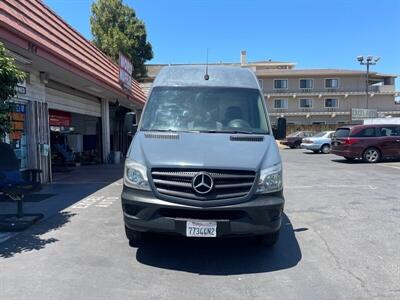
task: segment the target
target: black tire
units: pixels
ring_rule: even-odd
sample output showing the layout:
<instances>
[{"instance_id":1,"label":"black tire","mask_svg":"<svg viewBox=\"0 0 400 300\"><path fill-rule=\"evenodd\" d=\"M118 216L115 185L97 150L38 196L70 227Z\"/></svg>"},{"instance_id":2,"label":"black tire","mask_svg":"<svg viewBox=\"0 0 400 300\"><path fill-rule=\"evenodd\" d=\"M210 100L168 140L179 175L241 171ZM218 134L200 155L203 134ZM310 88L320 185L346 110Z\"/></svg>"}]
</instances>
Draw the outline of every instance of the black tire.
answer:
<instances>
[{"instance_id":1,"label":"black tire","mask_svg":"<svg viewBox=\"0 0 400 300\"><path fill-rule=\"evenodd\" d=\"M351 162L355 160L355 158L353 157L344 157L347 161Z\"/></svg>"},{"instance_id":2,"label":"black tire","mask_svg":"<svg viewBox=\"0 0 400 300\"><path fill-rule=\"evenodd\" d=\"M125 230L126 236L129 241L129 245L133 247L136 247L143 239L143 233L138 231L133 230L125 226Z\"/></svg>"},{"instance_id":3,"label":"black tire","mask_svg":"<svg viewBox=\"0 0 400 300\"><path fill-rule=\"evenodd\" d=\"M363 154L363 159L365 162L372 163L376 163L380 161L381 159L381 155L380 151L377 148L371 147L365 150Z\"/></svg>"},{"instance_id":4,"label":"black tire","mask_svg":"<svg viewBox=\"0 0 400 300\"><path fill-rule=\"evenodd\" d=\"M296 143L294 147L297 149L300 149L301 147L301 143Z\"/></svg>"},{"instance_id":5,"label":"black tire","mask_svg":"<svg viewBox=\"0 0 400 300\"><path fill-rule=\"evenodd\" d=\"M314 150L312 151L316 154L318 154L320 150Z\"/></svg>"},{"instance_id":6,"label":"black tire","mask_svg":"<svg viewBox=\"0 0 400 300\"><path fill-rule=\"evenodd\" d=\"M323 154L329 154L331 149L331 146L329 144L325 144L323 145L322 145L321 149L320 149Z\"/></svg>"},{"instance_id":7,"label":"black tire","mask_svg":"<svg viewBox=\"0 0 400 300\"><path fill-rule=\"evenodd\" d=\"M289 146L290 149L295 149L297 147L293 146Z\"/></svg>"},{"instance_id":8,"label":"black tire","mask_svg":"<svg viewBox=\"0 0 400 300\"><path fill-rule=\"evenodd\" d=\"M257 241L260 246L272 247L273 246L277 243L279 239L280 231L276 231L276 232L264 235L258 236L257 237Z\"/></svg>"}]
</instances>

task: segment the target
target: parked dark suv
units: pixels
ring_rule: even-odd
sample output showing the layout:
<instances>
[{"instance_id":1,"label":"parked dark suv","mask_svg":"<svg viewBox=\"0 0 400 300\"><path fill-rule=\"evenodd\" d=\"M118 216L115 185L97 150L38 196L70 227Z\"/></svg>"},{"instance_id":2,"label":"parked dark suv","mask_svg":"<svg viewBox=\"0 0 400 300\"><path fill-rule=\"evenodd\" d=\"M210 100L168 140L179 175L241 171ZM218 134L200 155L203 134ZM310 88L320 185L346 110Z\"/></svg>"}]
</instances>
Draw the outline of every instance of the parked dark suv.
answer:
<instances>
[{"instance_id":1,"label":"parked dark suv","mask_svg":"<svg viewBox=\"0 0 400 300\"><path fill-rule=\"evenodd\" d=\"M332 148L331 153L341 156L349 160L353 160L357 158L362 158L365 162L374 163L378 162L382 159L387 158L400 158L400 125L360 125L341 127L337 129L332 140Z\"/></svg>"},{"instance_id":2,"label":"parked dark suv","mask_svg":"<svg viewBox=\"0 0 400 300\"><path fill-rule=\"evenodd\" d=\"M298 131L288 135L286 139L280 142L282 144L291 148L291 149L300 148L301 142L302 144L302 139L306 137L311 137L315 135L315 132L311 131Z\"/></svg>"}]
</instances>

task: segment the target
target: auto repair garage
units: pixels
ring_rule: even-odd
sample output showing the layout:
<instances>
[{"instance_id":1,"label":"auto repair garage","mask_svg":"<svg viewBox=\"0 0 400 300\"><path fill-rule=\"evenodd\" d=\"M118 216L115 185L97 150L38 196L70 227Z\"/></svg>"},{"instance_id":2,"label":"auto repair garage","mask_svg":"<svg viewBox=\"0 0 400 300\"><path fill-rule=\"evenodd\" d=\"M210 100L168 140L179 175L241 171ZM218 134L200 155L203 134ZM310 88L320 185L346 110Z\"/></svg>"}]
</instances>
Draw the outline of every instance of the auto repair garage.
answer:
<instances>
[{"instance_id":1,"label":"auto repair garage","mask_svg":"<svg viewBox=\"0 0 400 300\"><path fill-rule=\"evenodd\" d=\"M11 101L15 103L15 111L12 115L14 128L6 139L13 147L20 162L21 168L42 169L41 178L43 183L52 181L53 171L61 171L65 168L77 167L86 164L109 163L113 153L124 153L129 140L123 134L122 118L127 111L140 112L144 105L146 97L136 81L131 79L129 73L123 83L120 78L122 67L114 62L39 1L19 3L25 9L17 11L11 0L3 0L3 16L0 21L0 40L5 46L9 56L13 57L19 68L26 73L26 80L18 86L17 94Z\"/></svg>"}]
</instances>

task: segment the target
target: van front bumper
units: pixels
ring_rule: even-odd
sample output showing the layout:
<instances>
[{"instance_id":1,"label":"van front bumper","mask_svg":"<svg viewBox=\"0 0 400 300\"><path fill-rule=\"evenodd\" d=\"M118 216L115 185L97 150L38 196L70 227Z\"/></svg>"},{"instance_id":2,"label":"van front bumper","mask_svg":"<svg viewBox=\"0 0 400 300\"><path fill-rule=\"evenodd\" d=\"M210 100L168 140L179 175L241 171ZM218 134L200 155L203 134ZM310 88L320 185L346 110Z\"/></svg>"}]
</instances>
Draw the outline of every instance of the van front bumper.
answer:
<instances>
[{"instance_id":1,"label":"van front bumper","mask_svg":"<svg viewBox=\"0 0 400 300\"><path fill-rule=\"evenodd\" d=\"M124 217L125 226L133 230L144 232L153 232L186 235L186 222L189 220L198 220L215 221L217 224L217 237L225 236L244 235L261 235L275 232L280 229L282 216L284 207L284 198L282 192L276 193L272 195L254 195L251 200L231 205L207 207L205 208L179 204L163 200L156 198L152 192L136 190L124 187L121 198Z\"/></svg>"}]
</instances>

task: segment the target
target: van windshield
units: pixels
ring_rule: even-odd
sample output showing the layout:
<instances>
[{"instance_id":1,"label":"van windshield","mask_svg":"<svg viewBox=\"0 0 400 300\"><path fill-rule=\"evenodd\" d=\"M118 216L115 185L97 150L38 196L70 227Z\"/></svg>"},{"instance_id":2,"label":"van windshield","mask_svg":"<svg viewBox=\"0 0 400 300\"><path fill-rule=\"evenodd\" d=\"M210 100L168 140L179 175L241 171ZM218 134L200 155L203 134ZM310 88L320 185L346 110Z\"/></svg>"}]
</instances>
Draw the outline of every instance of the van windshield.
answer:
<instances>
[{"instance_id":1,"label":"van windshield","mask_svg":"<svg viewBox=\"0 0 400 300\"><path fill-rule=\"evenodd\" d=\"M267 120L262 98L258 90L254 89L238 88L198 87L157 87L153 89L145 110L143 117L141 130L148 131L189 131L212 132L241 133L250 133L267 134L269 133Z\"/></svg>"}]
</instances>

